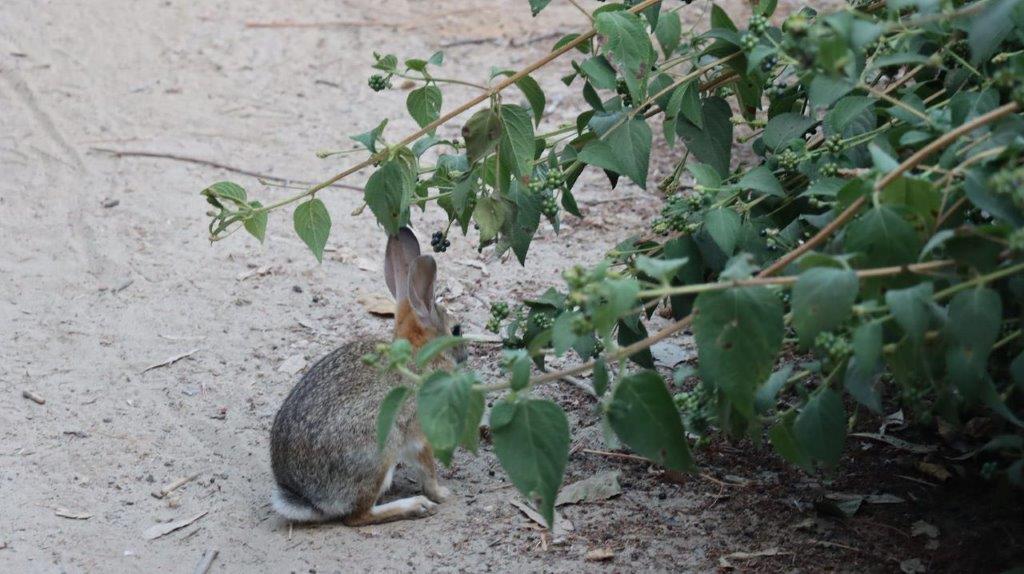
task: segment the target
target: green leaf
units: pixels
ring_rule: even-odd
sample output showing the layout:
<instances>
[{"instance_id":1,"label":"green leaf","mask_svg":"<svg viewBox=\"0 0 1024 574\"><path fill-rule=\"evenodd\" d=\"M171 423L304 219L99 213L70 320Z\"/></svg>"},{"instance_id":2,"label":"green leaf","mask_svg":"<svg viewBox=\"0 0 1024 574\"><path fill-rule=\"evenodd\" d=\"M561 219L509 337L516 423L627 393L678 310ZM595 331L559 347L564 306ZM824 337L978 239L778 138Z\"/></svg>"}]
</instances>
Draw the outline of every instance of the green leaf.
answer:
<instances>
[{"instance_id":1,"label":"green leaf","mask_svg":"<svg viewBox=\"0 0 1024 574\"><path fill-rule=\"evenodd\" d=\"M733 254L740 235L742 223L740 215L730 208L717 208L705 212L704 228L718 246L727 256Z\"/></svg>"},{"instance_id":2,"label":"green leaf","mask_svg":"<svg viewBox=\"0 0 1024 574\"><path fill-rule=\"evenodd\" d=\"M262 243L265 238L266 229L268 221L268 213L265 211L259 211L246 218L244 222L244 228ZM250 207L257 210L263 207L259 201L255 201L249 203Z\"/></svg>"},{"instance_id":3,"label":"green leaf","mask_svg":"<svg viewBox=\"0 0 1024 574\"><path fill-rule=\"evenodd\" d=\"M574 311L559 314L555 320L552 327L552 345L556 356L561 356L573 346L577 338L573 325L583 315Z\"/></svg>"},{"instance_id":4,"label":"green leaf","mask_svg":"<svg viewBox=\"0 0 1024 574\"><path fill-rule=\"evenodd\" d=\"M479 226L480 238L481 242L486 243L496 238L498 233L508 216L508 208L503 202L490 196L485 196L478 199L477 204L474 210L473 218Z\"/></svg>"},{"instance_id":5,"label":"green leaf","mask_svg":"<svg viewBox=\"0 0 1024 574\"><path fill-rule=\"evenodd\" d=\"M835 467L841 456L846 435L846 416L840 395L827 388L812 396L796 418L794 425L794 435L801 447L809 456L822 462L829 467Z\"/></svg>"},{"instance_id":6,"label":"green leaf","mask_svg":"<svg viewBox=\"0 0 1024 574\"><path fill-rule=\"evenodd\" d=\"M447 467L450 463L454 450L462 438L469 404L472 379L464 374L436 371L429 375L420 387L417 404L417 415L423 433L434 450L436 457Z\"/></svg>"},{"instance_id":7,"label":"green leaf","mask_svg":"<svg viewBox=\"0 0 1024 574\"><path fill-rule=\"evenodd\" d=\"M673 52L678 48L681 36L681 22L677 12L670 11L660 15L655 31L656 38L666 58L670 57Z\"/></svg>"},{"instance_id":8,"label":"green leaf","mask_svg":"<svg viewBox=\"0 0 1024 574\"><path fill-rule=\"evenodd\" d=\"M593 140L580 152L579 157L585 163L603 168L628 177L641 188L646 188L646 184L650 158L650 151L653 135L646 121L641 118L634 118L611 130L603 140Z\"/></svg>"},{"instance_id":9,"label":"green leaf","mask_svg":"<svg viewBox=\"0 0 1024 574\"><path fill-rule=\"evenodd\" d=\"M399 158L395 158L384 163L368 178L364 191L364 199L379 223L384 228L388 235L394 235L398 233L399 229L408 219L408 207L411 200L415 184L415 175L411 173L408 164Z\"/></svg>"},{"instance_id":10,"label":"green leaf","mask_svg":"<svg viewBox=\"0 0 1024 574\"><path fill-rule=\"evenodd\" d=\"M723 29L733 31L738 31L736 26L726 12L716 4L712 4L712 10L710 18L710 24L712 29Z\"/></svg>"},{"instance_id":11,"label":"green leaf","mask_svg":"<svg viewBox=\"0 0 1024 574\"><path fill-rule=\"evenodd\" d=\"M864 254L866 264L872 266L885 266L900 265L914 262L920 250L921 243L913 227L891 207L883 205L870 209L849 225L845 237L846 250L850 252L859 252Z\"/></svg>"},{"instance_id":12,"label":"green leaf","mask_svg":"<svg viewBox=\"0 0 1024 574\"><path fill-rule=\"evenodd\" d=\"M502 129L499 146L500 156L503 167L507 167L514 176L523 176L532 174L533 170L534 147L534 131L529 110L521 106L506 104L500 107L500 113Z\"/></svg>"},{"instance_id":13,"label":"green leaf","mask_svg":"<svg viewBox=\"0 0 1024 574\"><path fill-rule=\"evenodd\" d=\"M848 363L844 379L844 387L857 401L875 413L881 413L881 397L876 387L881 371L880 359L882 351L882 326L876 322L861 324L854 332L852 341L853 355Z\"/></svg>"},{"instance_id":14,"label":"green leaf","mask_svg":"<svg viewBox=\"0 0 1024 574\"><path fill-rule=\"evenodd\" d=\"M801 346L810 347L818 333L835 329L848 319L852 313L852 306L857 297L859 285L856 273L849 269L840 269L825 267L816 267L802 272L792 290L793 325L799 337Z\"/></svg>"},{"instance_id":15,"label":"green leaf","mask_svg":"<svg viewBox=\"0 0 1024 574\"><path fill-rule=\"evenodd\" d=\"M741 414L752 415L755 390L769 375L782 342L784 332L782 303L778 296L765 287L748 287L704 292L695 300L696 315L693 323L700 363L700 370L704 378L723 391Z\"/></svg>"},{"instance_id":16,"label":"green leaf","mask_svg":"<svg viewBox=\"0 0 1024 574\"><path fill-rule=\"evenodd\" d=\"M588 300L588 308L594 326L599 335L604 336L616 325L618 318L627 313L636 306L639 289L639 285L635 279L629 278L609 279L597 284L593 300Z\"/></svg>"},{"instance_id":17,"label":"green leaf","mask_svg":"<svg viewBox=\"0 0 1024 574\"><path fill-rule=\"evenodd\" d=\"M711 166L723 177L729 174L732 146L733 125L730 120L732 111L727 101L719 97L712 97L704 100L701 110L702 126L699 126L688 119L687 107L684 100L682 117L677 118L676 128L678 135L682 138L688 149L698 160Z\"/></svg>"},{"instance_id":18,"label":"green leaf","mask_svg":"<svg viewBox=\"0 0 1024 574\"><path fill-rule=\"evenodd\" d=\"M599 398L604 395L609 385L609 376L605 360L603 357L596 359L593 372L593 382L595 392Z\"/></svg>"},{"instance_id":19,"label":"green leaf","mask_svg":"<svg viewBox=\"0 0 1024 574\"><path fill-rule=\"evenodd\" d=\"M416 355L415 359L417 367L422 369L438 356L442 353L459 345L464 344L465 340L462 336L442 336L430 340L420 348Z\"/></svg>"},{"instance_id":20,"label":"green leaf","mask_svg":"<svg viewBox=\"0 0 1024 574\"><path fill-rule=\"evenodd\" d=\"M392 389L385 397L381 403L377 418L376 427L376 433L378 450L383 450L387 444L387 440L396 418L400 410L406 399L412 391L407 386L400 386Z\"/></svg>"},{"instance_id":21,"label":"green leaf","mask_svg":"<svg viewBox=\"0 0 1024 574\"><path fill-rule=\"evenodd\" d=\"M632 315L632 321L625 318L618 321L617 342L620 347L626 347L647 338L648 334L646 328L636 315ZM648 347L632 354L627 358L641 367L652 369L654 368L654 358L652 352Z\"/></svg>"},{"instance_id":22,"label":"green leaf","mask_svg":"<svg viewBox=\"0 0 1024 574\"><path fill-rule=\"evenodd\" d=\"M785 192L778 180L772 172L767 166L762 165L748 171L740 180L736 185L743 190L751 190L782 198L786 197Z\"/></svg>"},{"instance_id":23,"label":"green leaf","mask_svg":"<svg viewBox=\"0 0 1024 574\"><path fill-rule=\"evenodd\" d=\"M369 131L358 135L351 136L352 139L360 143L372 153L377 153L376 145L380 138L388 122L386 119L379 123L376 127Z\"/></svg>"},{"instance_id":24,"label":"green leaf","mask_svg":"<svg viewBox=\"0 0 1024 574\"><path fill-rule=\"evenodd\" d=\"M1020 0L991 0L985 4L983 10L971 20L967 31L972 63L976 65L990 58L1013 30L1020 20L1021 4Z\"/></svg>"},{"instance_id":25,"label":"green leaf","mask_svg":"<svg viewBox=\"0 0 1024 574\"><path fill-rule=\"evenodd\" d=\"M949 343L946 352L946 360L950 381L958 387L963 395L970 400L978 397L978 385L987 373L988 357L999 334L1002 320L1002 302L998 292L989 288L982 287L963 291L955 295L949 304L946 336Z\"/></svg>"},{"instance_id":26,"label":"green leaf","mask_svg":"<svg viewBox=\"0 0 1024 574\"><path fill-rule=\"evenodd\" d=\"M769 120L765 128L762 138L766 146L773 151L784 149L797 140L802 140L802 135L817 123L813 118L790 112L777 115Z\"/></svg>"},{"instance_id":27,"label":"green leaf","mask_svg":"<svg viewBox=\"0 0 1024 574\"><path fill-rule=\"evenodd\" d=\"M324 204L320 199L314 198L299 205L294 211L293 220L295 231L311 250L318 261L322 263L323 252L331 229L331 221L330 216Z\"/></svg>"},{"instance_id":28,"label":"green leaf","mask_svg":"<svg viewBox=\"0 0 1024 574\"><path fill-rule=\"evenodd\" d=\"M867 110L871 109L875 103L875 99L863 96L847 96L838 101L834 106L826 115L824 121L825 131L830 134L843 134L847 126Z\"/></svg>"},{"instance_id":29,"label":"green leaf","mask_svg":"<svg viewBox=\"0 0 1024 574\"><path fill-rule=\"evenodd\" d=\"M616 73L614 69L604 56L594 56L584 61L580 66L580 69L587 78L594 88L612 90L616 89Z\"/></svg>"},{"instance_id":30,"label":"green leaf","mask_svg":"<svg viewBox=\"0 0 1024 574\"><path fill-rule=\"evenodd\" d=\"M546 98L544 92L537 81L530 76L526 75L517 81L516 85L526 98L533 115L535 124L538 125L542 119L546 103Z\"/></svg>"},{"instance_id":31,"label":"green leaf","mask_svg":"<svg viewBox=\"0 0 1024 574\"><path fill-rule=\"evenodd\" d=\"M854 89L854 83L845 78L834 78L822 75L818 75L813 78L808 89L808 96L812 105L819 107L828 107Z\"/></svg>"},{"instance_id":32,"label":"green leaf","mask_svg":"<svg viewBox=\"0 0 1024 574\"><path fill-rule=\"evenodd\" d=\"M406 103L409 114L417 123L420 127L424 127L434 121L440 116L440 112L442 105L442 94L439 88L431 83L419 88L411 91L408 96Z\"/></svg>"},{"instance_id":33,"label":"green leaf","mask_svg":"<svg viewBox=\"0 0 1024 574\"><path fill-rule=\"evenodd\" d=\"M688 263L688 258L668 259L656 259L641 255L637 259L635 263L638 270L654 278L664 281L669 281L676 273L680 269Z\"/></svg>"},{"instance_id":34,"label":"green leaf","mask_svg":"<svg viewBox=\"0 0 1024 574\"><path fill-rule=\"evenodd\" d=\"M519 180L513 180L511 198L516 205L514 220L512 221L510 242L513 251L521 265L525 265L525 260L531 243L540 223L540 200L537 195L526 190Z\"/></svg>"},{"instance_id":35,"label":"green leaf","mask_svg":"<svg viewBox=\"0 0 1024 574\"><path fill-rule=\"evenodd\" d=\"M929 323L930 309L933 288L932 283L928 282L904 289L893 289L886 292L885 300L897 322L913 343L917 344L921 343Z\"/></svg>"},{"instance_id":36,"label":"green leaf","mask_svg":"<svg viewBox=\"0 0 1024 574\"><path fill-rule=\"evenodd\" d=\"M623 378L615 388L607 413L608 421L618 437L634 451L667 468L680 471L691 471L695 469L678 411L661 377L656 371L647 370Z\"/></svg>"},{"instance_id":37,"label":"green leaf","mask_svg":"<svg viewBox=\"0 0 1024 574\"><path fill-rule=\"evenodd\" d=\"M532 16L536 17L545 7L547 7L551 0L529 0L529 4L531 9Z\"/></svg>"},{"instance_id":38,"label":"green leaf","mask_svg":"<svg viewBox=\"0 0 1024 574\"><path fill-rule=\"evenodd\" d=\"M594 18L594 27L597 33L606 39L605 49L613 55L617 61L634 73L644 71L655 59L654 51L641 19L634 14L624 11L601 12Z\"/></svg>"},{"instance_id":39,"label":"green leaf","mask_svg":"<svg viewBox=\"0 0 1024 574\"><path fill-rule=\"evenodd\" d=\"M565 414L559 406L549 400L533 399L514 401L503 399L494 405L491 416L492 436L495 453L517 489L530 500L540 500L538 509L550 527L553 523L555 499L563 478L569 452L570 440L568 424Z\"/></svg>"},{"instance_id":40,"label":"green leaf","mask_svg":"<svg viewBox=\"0 0 1024 574\"><path fill-rule=\"evenodd\" d=\"M784 365L770 376L767 381L758 388L755 397L755 403L756 413L763 414L770 412L774 408L779 391L785 386L792 373L793 365Z\"/></svg>"},{"instance_id":41,"label":"green leaf","mask_svg":"<svg viewBox=\"0 0 1024 574\"><path fill-rule=\"evenodd\" d=\"M219 199L226 199L238 205L246 205L247 197L246 190L234 182L223 181L211 185L200 193L206 197L208 202L217 207L223 207Z\"/></svg>"},{"instance_id":42,"label":"green leaf","mask_svg":"<svg viewBox=\"0 0 1024 574\"><path fill-rule=\"evenodd\" d=\"M480 425L485 409L485 399L483 391L471 388L469 398L464 427L462 436L459 442L463 447L475 454L477 453L480 433Z\"/></svg>"},{"instance_id":43,"label":"green leaf","mask_svg":"<svg viewBox=\"0 0 1024 574\"><path fill-rule=\"evenodd\" d=\"M476 162L494 150L502 136L501 117L492 108L485 108L473 114L462 129L462 135L465 142L467 156L471 164Z\"/></svg>"},{"instance_id":44,"label":"green leaf","mask_svg":"<svg viewBox=\"0 0 1024 574\"><path fill-rule=\"evenodd\" d=\"M807 469L812 469L810 458L798 442L793 430L793 412L790 416L786 416L775 425L769 432L769 439L776 452L786 460L795 465Z\"/></svg>"},{"instance_id":45,"label":"green leaf","mask_svg":"<svg viewBox=\"0 0 1024 574\"><path fill-rule=\"evenodd\" d=\"M506 351L506 355L511 357L511 362L510 375L511 373L510 388L514 391L519 391L525 389L529 384L531 369L531 360L529 354L522 349L517 351Z\"/></svg>"}]
</instances>

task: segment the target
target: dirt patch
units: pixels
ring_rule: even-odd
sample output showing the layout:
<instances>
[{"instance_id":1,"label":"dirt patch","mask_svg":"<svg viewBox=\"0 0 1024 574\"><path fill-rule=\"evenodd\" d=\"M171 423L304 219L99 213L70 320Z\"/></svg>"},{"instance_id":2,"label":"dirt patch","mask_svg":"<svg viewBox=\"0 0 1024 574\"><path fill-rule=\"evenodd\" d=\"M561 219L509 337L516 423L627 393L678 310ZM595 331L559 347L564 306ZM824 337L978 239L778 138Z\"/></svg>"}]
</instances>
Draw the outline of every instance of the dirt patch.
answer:
<instances>
[{"instance_id":1,"label":"dirt patch","mask_svg":"<svg viewBox=\"0 0 1024 574\"><path fill-rule=\"evenodd\" d=\"M895 571L903 559L920 558L931 570L984 570L1008 564L1022 536L999 492L967 499L975 485L934 488L895 479L888 457L852 444L850 459L836 475L808 478L755 446L715 444L698 455L707 476L670 480L643 464L584 452L604 449L591 400L572 387L543 390L569 410L575 433L568 482L618 467L624 493L603 503L563 507L576 530L558 546L508 502L513 493L487 444L478 458L460 454L442 476L456 495L437 515L421 521L355 529L333 525L293 528L271 512L267 437L272 415L296 378L290 372L353 337L387 337L390 321L367 313L358 299L384 291L380 262L384 239L368 214L348 216L359 204L359 194L344 190L323 194L335 221L324 264L319 266L290 229L290 215L273 214L265 247L240 234L210 247L198 190L217 179L237 179L263 200L283 197L288 191L206 166L152 158L117 158L94 148L176 153L286 178L315 179L338 170L344 162L317 160L313 151L348 146L348 138L390 115L389 137L410 132L402 91L373 94L365 84L373 49L419 57L446 48L446 75L483 78L494 63L516 68L546 52L556 34L579 29L583 18L567 3L554 3L542 20L531 21L524 2L388 0L382 3L105 1L88 3L12 1L0 15L0 348L0 571L188 571L210 548L219 550L211 571L329 572L359 570L707 571L726 562L744 571ZM540 293L570 264L592 262L659 208L643 191L624 185L611 193L599 176L588 176L579 195L587 219L567 222L558 241L548 228L533 245L528 269L475 252L469 240L457 239L440 260L441 296L469 331L482 332L490 300ZM819 518L812 501L824 489L859 492L868 487L914 499L903 505L865 509L848 521ZM548 124L571 120L575 97L552 68L537 77L549 91ZM939 548L908 534L917 519L940 528ZM480 348L473 360L483 373L496 374L492 353ZM149 541L153 526L198 517ZM423 235L442 224L433 212L417 222ZM611 550L615 556L603 562L586 561L587 552ZM457 88L446 93L446 108L471 93ZM159 499L153 491L195 476ZM289 23L287 27L246 27L246 23ZM407 480L398 480L397 493L413 489ZM817 531L796 527L811 518ZM22 397L27 389L44 402Z\"/></svg>"}]
</instances>

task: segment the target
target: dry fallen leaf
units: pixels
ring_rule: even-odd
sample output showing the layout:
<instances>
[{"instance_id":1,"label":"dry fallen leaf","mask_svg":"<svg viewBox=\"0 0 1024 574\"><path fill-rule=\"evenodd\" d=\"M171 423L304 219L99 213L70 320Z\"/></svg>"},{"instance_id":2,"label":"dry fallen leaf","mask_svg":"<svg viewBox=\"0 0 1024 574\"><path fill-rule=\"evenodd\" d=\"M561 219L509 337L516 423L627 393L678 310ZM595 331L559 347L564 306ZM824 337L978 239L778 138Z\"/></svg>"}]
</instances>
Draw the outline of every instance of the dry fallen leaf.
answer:
<instances>
[{"instance_id":1,"label":"dry fallen leaf","mask_svg":"<svg viewBox=\"0 0 1024 574\"><path fill-rule=\"evenodd\" d=\"M554 523L551 531L553 544L560 544L566 541L569 532L574 531L574 526L571 521L564 518L556 511L554 514ZM512 498L508 501L533 521L546 529L547 525L542 515L533 508L524 502L514 498Z\"/></svg>"},{"instance_id":2,"label":"dry fallen leaf","mask_svg":"<svg viewBox=\"0 0 1024 574\"><path fill-rule=\"evenodd\" d=\"M926 536L929 538L937 538L939 535L939 529L935 526L922 520L919 520L912 525L911 536L916 537L922 535Z\"/></svg>"},{"instance_id":3,"label":"dry fallen leaf","mask_svg":"<svg viewBox=\"0 0 1024 574\"><path fill-rule=\"evenodd\" d=\"M143 534L144 539L149 540L153 540L189 525L206 515L208 511L204 511L196 515L185 519L172 522L156 524L147 529Z\"/></svg>"},{"instance_id":4,"label":"dry fallen leaf","mask_svg":"<svg viewBox=\"0 0 1024 574\"><path fill-rule=\"evenodd\" d=\"M585 502L598 502L621 494L621 488L618 481L619 471L606 471L566 486L560 491L556 499L555 506Z\"/></svg>"},{"instance_id":5,"label":"dry fallen leaf","mask_svg":"<svg viewBox=\"0 0 1024 574\"><path fill-rule=\"evenodd\" d=\"M771 548L765 550L753 552L734 552L724 556L719 557L719 567L727 569L731 569L736 568L730 562L730 560L745 560L762 557L768 557L784 555L789 555L789 552L784 552L777 548Z\"/></svg>"},{"instance_id":6,"label":"dry fallen leaf","mask_svg":"<svg viewBox=\"0 0 1024 574\"><path fill-rule=\"evenodd\" d=\"M953 476L944 466L934 463L920 461L917 464L917 469L924 474L925 474L934 478L940 482L944 482Z\"/></svg>"},{"instance_id":7,"label":"dry fallen leaf","mask_svg":"<svg viewBox=\"0 0 1024 574\"><path fill-rule=\"evenodd\" d=\"M608 548L597 548L587 552L585 556L585 560L590 561L606 561L614 559L615 554L613 550Z\"/></svg>"},{"instance_id":8,"label":"dry fallen leaf","mask_svg":"<svg viewBox=\"0 0 1024 574\"><path fill-rule=\"evenodd\" d=\"M368 312L374 315L384 317L390 317L395 315L395 304L392 298L386 295L379 293L369 293L360 295L358 300Z\"/></svg>"},{"instance_id":9,"label":"dry fallen leaf","mask_svg":"<svg viewBox=\"0 0 1024 574\"><path fill-rule=\"evenodd\" d=\"M64 508L59 507L54 509L55 515L61 517L70 519L81 520L86 520L92 517L93 515L88 513L80 512L74 512Z\"/></svg>"}]
</instances>

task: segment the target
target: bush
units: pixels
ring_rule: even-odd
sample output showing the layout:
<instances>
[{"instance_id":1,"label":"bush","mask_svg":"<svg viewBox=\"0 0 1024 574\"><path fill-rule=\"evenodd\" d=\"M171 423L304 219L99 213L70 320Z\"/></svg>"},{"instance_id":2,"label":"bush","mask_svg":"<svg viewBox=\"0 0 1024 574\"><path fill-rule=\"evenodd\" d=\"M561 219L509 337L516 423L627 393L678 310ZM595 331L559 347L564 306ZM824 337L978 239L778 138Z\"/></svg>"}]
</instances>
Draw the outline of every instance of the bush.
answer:
<instances>
[{"instance_id":1,"label":"bush","mask_svg":"<svg viewBox=\"0 0 1024 574\"><path fill-rule=\"evenodd\" d=\"M1024 132L1024 4L1013 0L861 2L824 16L806 8L773 24L774 1L760 1L742 31L718 6L712 6L708 32L683 31L678 13L691 7L649 0L604 5L593 13L594 30L561 38L547 57L519 72L497 69L483 85L435 76L444 56L407 60L376 54L371 89L388 89L394 77L413 80L406 108L421 130L393 145L383 143L386 121L356 139L369 157L339 175L284 200L263 207L236 184L221 182L202 191L214 209L209 230L214 241L240 226L262 241L269 213L295 202L294 229L320 260L330 229L330 215L316 195L347 175L373 166L365 191L366 204L389 235L410 221L415 208L434 204L448 215L449 226L431 242L442 253L452 227L526 263L533 236L544 220L557 231L562 217L581 216L572 192L583 169L601 168L614 188L622 177L647 188L653 131L659 128L677 164L657 188L667 196L660 216L617 246L599 266L565 272L565 286L513 307L496 303L488 326L502 335L509 381L485 384L471 371L421 373L430 357L463 338L444 338L415 352L403 341L383 350L382 368L397 368L418 388L421 425L445 463L459 444L474 449L485 393L509 391L495 404L490 418L495 451L518 489L537 500L549 520L568 454L569 428L561 408L530 393L535 386L591 371L609 437L666 468L692 470L691 439L713 431L768 440L784 459L807 469L838 464L853 409L880 414L887 403L899 403L925 425L938 417L954 425L986 408L1004 423L984 450L986 475L1024 486L1024 443L1020 433L1024 382L1020 305L1024 297L1024 168L1019 161ZM578 86L588 107L570 124L540 133L545 92L529 74L564 55L573 57L563 83ZM675 396L654 367L649 346L688 327L695 333L700 368L681 367L674 375ZM481 95L441 116L444 85L455 82L480 87ZM543 369L547 355L578 354L578 367L531 376L531 362ZM434 129L479 105L455 141L438 138ZM674 318L668 326L650 335L646 320L661 308ZM388 432L387 422L409 392L386 401L380 432ZM734 141L750 145L750 163L733 158ZM527 104L508 103L508 88L518 89ZM549 2L529 0L536 16ZM683 391L693 373L701 382Z\"/></svg>"}]
</instances>

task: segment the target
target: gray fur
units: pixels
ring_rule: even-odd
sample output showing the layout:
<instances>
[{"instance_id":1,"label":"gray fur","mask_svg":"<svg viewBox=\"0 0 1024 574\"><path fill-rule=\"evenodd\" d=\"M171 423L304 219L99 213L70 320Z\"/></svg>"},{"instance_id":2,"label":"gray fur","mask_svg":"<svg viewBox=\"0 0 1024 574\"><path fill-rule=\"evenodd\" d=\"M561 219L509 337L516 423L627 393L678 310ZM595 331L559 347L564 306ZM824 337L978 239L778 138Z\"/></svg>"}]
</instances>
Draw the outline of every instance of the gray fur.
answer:
<instances>
[{"instance_id":1,"label":"gray fur","mask_svg":"<svg viewBox=\"0 0 1024 574\"><path fill-rule=\"evenodd\" d=\"M315 521L342 518L348 523L361 524L427 515L447 494L437 483L434 463L415 415L415 399L408 399L397 417L384 449L378 449L375 424L382 400L393 388L407 383L398 373L384 373L362 361L362 357L376 351L380 341L358 341L343 345L313 365L288 395L276 415L271 430L271 466L278 487L271 501L276 512L295 521ZM389 239L385 257L385 279L399 304L406 298L429 338L451 333L446 311L433 300L437 266L432 257L419 255L419 246L412 232L405 228ZM425 497L414 497L379 506L375 503L388 487L396 463L405 462L418 470ZM465 348L454 348L434 367L451 368L450 358L465 358Z\"/></svg>"},{"instance_id":2,"label":"gray fur","mask_svg":"<svg viewBox=\"0 0 1024 574\"><path fill-rule=\"evenodd\" d=\"M404 383L397 374L383 374L362 362L361 356L376 351L377 341L348 343L317 362L291 391L276 415L271 432L271 464L279 489L277 499L289 502L293 511L281 513L290 518L299 514L293 508L304 504L312 513L320 513L326 518L343 517L374 503L387 472L398 460L403 445L419 430L411 400L407 403L397 418L384 451L378 451L376 439L376 415L382 400L391 389Z\"/></svg>"}]
</instances>

